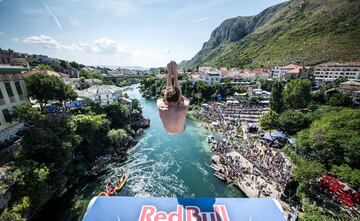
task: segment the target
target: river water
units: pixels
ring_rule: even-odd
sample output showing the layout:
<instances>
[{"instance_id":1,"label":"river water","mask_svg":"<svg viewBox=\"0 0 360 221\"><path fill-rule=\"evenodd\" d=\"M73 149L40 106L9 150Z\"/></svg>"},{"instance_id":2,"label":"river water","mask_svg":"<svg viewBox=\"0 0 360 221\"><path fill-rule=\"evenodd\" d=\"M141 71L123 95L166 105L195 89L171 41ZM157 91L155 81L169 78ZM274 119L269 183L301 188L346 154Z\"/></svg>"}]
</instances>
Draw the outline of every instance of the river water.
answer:
<instances>
[{"instance_id":1,"label":"river water","mask_svg":"<svg viewBox=\"0 0 360 221\"><path fill-rule=\"evenodd\" d=\"M242 196L239 190L234 187L229 187L214 176L212 170L209 166L211 163L211 153L210 146L207 144L206 137L210 134L200 127L200 123L189 119L186 121L187 126L185 132L179 135L168 135L163 128L158 112L155 101L144 99L141 95L136 85L124 89L124 93L128 94L130 98L135 98L139 100L142 108L144 116L150 118L151 124L150 128L146 129L141 137L138 138L139 142L130 152L126 161L120 164L114 163L113 169L117 170L120 166L125 169L128 179L126 185L120 195L141 196L150 196L173 197L177 196L190 197L238 197Z\"/></svg>"},{"instance_id":2,"label":"river water","mask_svg":"<svg viewBox=\"0 0 360 221\"><path fill-rule=\"evenodd\" d=\"M147 129L145 129L143 134L137 138L138 144L129 151L126 158L120 161L111 162L108 166L106 172L96 179L90 181L85 185L77 188L76 193L69 193L61 199L57 200L44 208L40 215L39 220L48 219L50 214L53 220L73 220L82 218L74 214L82 214L86 210L86 206L91 198L96 195L104 189L104 185L108 179L117 180L119 177L119 170L124 170L128 178L125 186L119 195L131 196L182 197L243 197L243 195L237 187L228 185L216 178L210 166L212 153L206 139L210 132L202 129L199 122L187 118L187 127L183 134L173 136L166 133L163 128L157 109L155 100L149 100L142 97L137 86L139 85L134 85L129 87L124 88L124 93L128 94L130 98L135 98L139 100L143 111L143 115L151 120L151 126ZM55 219L51 214L56 214L60 214Z\"/></svg>"}]
</instances>

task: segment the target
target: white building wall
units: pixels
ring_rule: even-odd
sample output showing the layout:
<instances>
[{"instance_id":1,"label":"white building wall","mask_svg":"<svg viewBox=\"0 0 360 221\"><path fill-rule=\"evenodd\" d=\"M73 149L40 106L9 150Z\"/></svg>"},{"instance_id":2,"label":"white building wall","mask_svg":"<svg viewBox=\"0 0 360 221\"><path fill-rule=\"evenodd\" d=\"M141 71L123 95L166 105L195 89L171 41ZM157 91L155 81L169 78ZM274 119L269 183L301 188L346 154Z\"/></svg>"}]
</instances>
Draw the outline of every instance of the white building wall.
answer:
<instances>
[{"instance_id":1,"label":"white building wall","mask_svg":"<svg viewBox=\"0 0 360 221\"><path fill-rule=\"evenodd\" d=\"M316 66L315 65L314 72L315 80L318 81L326 81L330 82L335 80L340 77L345 77L345 78L353 80L360 79L360 64L358 65L353 65L339 64L329 65L324 64Z\"/></svg>"},{"instance_id":2,"label":"white building wall","mask_svg":"<svg viewBox=\"0 0 360 221\"><path fill-rule=\"evenodd\" d=\"M200 75L200 79L206 82L211 85L213 85L217 83L218 81L219 83L220 77L220 72L219 74L215 74L206 72L201 74Z\"/></svg>"},{"instance_id":3,"label":"white building wall","mask_svg":"<svg viewBox=\"0 0 360 221\"><path fill-rule=\"evenodd\" d=\"M27 94L25 86L24 80L17 80L20 84L23 94L21 99L16 89L15 82L10 77L10 74L8 79L12 80L6 81L0 81L0 87L2 94L4 97L4 104L0 104L0 131L9 127L14 124L16 123L14 122L7 122L5 119L3 112L3 111L7 109L11 114L13 107L19 104L26 102L28 102L26 95ZM6 90L5 85L6 82L9 82L15 99L14 99L12 103L10 99ZM0 75L2 77L5 75Z\"/></svg>"},{"instance_id":4,"label":"white building wall","mask_svg":"<svg viewBox=\"0 0 360 221\"><path fill-rule=\"evenodd\" d=\"M285 79L285 77L288 73L289 72L285 69L280 68L282 67L273 67L271 70L272 78L277 79L281 79L281 80Z\"/></svg>"}]
</instances>

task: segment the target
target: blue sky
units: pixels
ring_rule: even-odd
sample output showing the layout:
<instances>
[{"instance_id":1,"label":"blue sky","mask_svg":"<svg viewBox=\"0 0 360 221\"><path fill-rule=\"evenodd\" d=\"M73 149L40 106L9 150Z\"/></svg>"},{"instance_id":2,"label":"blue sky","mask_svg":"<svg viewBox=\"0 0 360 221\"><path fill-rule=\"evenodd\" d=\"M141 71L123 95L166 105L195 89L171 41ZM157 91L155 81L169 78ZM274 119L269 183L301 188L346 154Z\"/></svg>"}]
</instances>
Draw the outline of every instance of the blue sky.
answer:
<instances>
[{"instance_id":1,"label":"blue sky","mask_svg":"<svg viewBox=\"0 0 360 221\"><path fill-rule=\"evenodd\" d=\"M22 52L41 54L68 60L74 60L81 63L91 65L110 65L133 66L137 65L147 67L164 66L170 60L180 61L191 58L195 53L201 49L203 43L208 40L212 31L224 20L232 17L254 15L270 6L285 1L283 0L0 0L0 48L9 48Z\"/></svg>"}]
</instances>

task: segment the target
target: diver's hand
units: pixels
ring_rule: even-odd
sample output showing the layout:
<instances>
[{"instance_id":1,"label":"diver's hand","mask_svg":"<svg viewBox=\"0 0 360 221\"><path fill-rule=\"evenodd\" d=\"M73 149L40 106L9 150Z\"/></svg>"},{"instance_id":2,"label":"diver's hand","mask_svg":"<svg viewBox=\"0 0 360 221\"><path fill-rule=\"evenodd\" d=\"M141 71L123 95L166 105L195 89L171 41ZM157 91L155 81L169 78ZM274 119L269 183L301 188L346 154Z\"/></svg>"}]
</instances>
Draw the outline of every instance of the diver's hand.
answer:
<instances>
[{"instance_id":1,"label":"diver's hand","mask_svg":"<svg viewBox=\"0 0 360 221\"><path fill-rule=\"evenodd\" d=\"M159 106L159 109L162 111L167 111L168 109L168 105L164 104L163 104Z\"/></svg>"},{"instance_id":2,"label":"diver's hand","mask_svg":"<svg viewBox=\"0 0 360 221\"><path fill-rule=\"evenodd\" d=\"M160 111L167 111L168 109L168 105L162 100L164 99L158 99L157 102L157 106Z\"/></svg>"}]
</instances>

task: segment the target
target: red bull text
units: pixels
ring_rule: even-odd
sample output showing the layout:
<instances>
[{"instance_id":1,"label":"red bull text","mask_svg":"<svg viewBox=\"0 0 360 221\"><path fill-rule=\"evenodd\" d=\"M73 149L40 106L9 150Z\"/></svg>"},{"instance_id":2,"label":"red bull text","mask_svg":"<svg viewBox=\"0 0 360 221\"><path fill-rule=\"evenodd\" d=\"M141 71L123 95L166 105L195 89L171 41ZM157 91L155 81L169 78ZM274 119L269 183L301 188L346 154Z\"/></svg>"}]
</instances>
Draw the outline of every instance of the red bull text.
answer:
<instances>
[{"instance_id":1,"label":"red bull text","mask_svg":"<svg viewBox=\"0 0 360 221\"><path fill-rule=\"evenodd\" d=\"M143 205L138 221L230 221L225 205L213 205L213 212L202 212L198 207L194 206L188 206L184 207L180 205L177 206L177 210L168 213L163 211L157 211L156 207L152 205Z\"/></svg>"}]
</instances>

